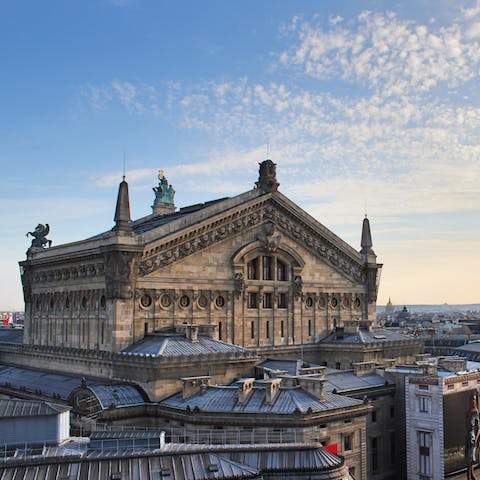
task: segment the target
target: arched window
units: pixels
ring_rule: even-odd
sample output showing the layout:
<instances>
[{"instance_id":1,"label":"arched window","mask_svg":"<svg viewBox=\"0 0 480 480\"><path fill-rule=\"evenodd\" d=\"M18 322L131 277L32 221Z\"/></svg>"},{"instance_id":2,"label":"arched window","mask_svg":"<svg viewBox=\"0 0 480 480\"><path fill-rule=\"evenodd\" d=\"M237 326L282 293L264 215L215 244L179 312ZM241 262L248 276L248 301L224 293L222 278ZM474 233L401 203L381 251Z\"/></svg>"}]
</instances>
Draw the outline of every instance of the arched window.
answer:
<instances>
[{"instance_id":1,"label":"arched window","mask_svg":"<svg viewBox=\"0 0 480 480\"><path fill-rule=\"evenodd\" d=\"M250 260L247 264L247 274L246 276L248 280L284 281L288 281L288 268L286 263L274 255L262 255Z\"/></svg>"}]
</instances>

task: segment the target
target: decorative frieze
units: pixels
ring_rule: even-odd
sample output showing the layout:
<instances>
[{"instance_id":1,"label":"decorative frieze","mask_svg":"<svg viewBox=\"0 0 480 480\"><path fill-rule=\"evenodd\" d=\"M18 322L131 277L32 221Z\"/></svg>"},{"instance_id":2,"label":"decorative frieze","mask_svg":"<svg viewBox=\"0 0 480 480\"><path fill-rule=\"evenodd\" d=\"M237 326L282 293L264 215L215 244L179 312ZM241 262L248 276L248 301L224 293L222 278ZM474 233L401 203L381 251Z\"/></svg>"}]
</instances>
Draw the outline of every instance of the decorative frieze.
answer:
<instances>
[{"instance_id":1,"label":"decorative frieze","mask_svg":"<svg viewBox=\"0 0 480 480\"><path fill-rule=\"evenodd\" d=\"M249 227L268 221L264 233L260 234L260 239L267 251L276 250L281 237L277 232L281 229L306 248L322 258L336 270L349 277L356 282L365 283L366 277L363 264L360 259L356 261L289 212L276 204L270 203L260 203L216 221L171 240L144 253L144 257L139 264L139 275L144 276L154 271L225 239L235 235Z\"/></svg>"}]
</instances>

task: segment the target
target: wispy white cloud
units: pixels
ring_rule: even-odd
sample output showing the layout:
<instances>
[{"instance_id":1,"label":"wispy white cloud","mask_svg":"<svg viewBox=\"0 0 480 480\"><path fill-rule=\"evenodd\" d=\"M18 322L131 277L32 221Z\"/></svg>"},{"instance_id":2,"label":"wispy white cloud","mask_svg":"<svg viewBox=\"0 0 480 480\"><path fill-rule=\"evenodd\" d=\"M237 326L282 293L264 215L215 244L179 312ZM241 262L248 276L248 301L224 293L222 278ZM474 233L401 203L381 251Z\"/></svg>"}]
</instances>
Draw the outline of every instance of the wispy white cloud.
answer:
<instances>
[{"instance_id":1,"label":"wispy white cloud","mask_svg":"<svg viewBox=\"0 0 480 480\"><path fill-rule=\"evenodd\" d=\"M460 23L454 23L447 27L438 28L400 19L393 12L379 13L364 11L353 21L330 22L329 28L324 28L319 21L310 21L298 22L293 29L299 43L279 54L279 63L288 68L294 67L310 76L321 79L337 79L353 83L358 83L384 96L398 96L416 92L428 92L441 83L451 86L455 86L472 78L477 75L480 58L479 44L475 39L479 30L476 25L466 26ZM465 17L474 18L478 7L463 12Z\"/></svg>"},{"instance_id":2,"label":"wispy white cloud","mask_svg":"<svg viewBox=\"0 0 480 480\"><path fill-rule=\"evenodd\" d=\"M208 143L216 145L190 163L171 165L168 169L169 178L180 179L191 190L205 190L206 185L197 181L199 176L209 175L209 190L228 192L219 175L228 172L235 176L229 181L228 190L237 192L245 186L244 171L266 156L266 143L270 145L271 158L278 159L287 181L280 178L282 190L309 204L312 211L323 212L326 205L338 214L348 215L355 201L362 212L366 201L375 214L393 216L400 213L470 210L479 207L480 197L477 186L480 181L478 161L480 154L480 108L474 105L456 104L441 87L462 86L471 79L479 77L480 51L475 32L478 5L460 12L463 17L446 26L428 25L400 19L393 13L364 12L352 20L332 16L325 27L318 19L306 20L297 15L282 32L293 36L293 46L280 53L277 58L285 73L302 73L307 77L349 82L361 87L355 95L339 95L333 88L328 91L294 84L288 75L279 76L284 81L256 82L246 77L191 85L172 83L161 86L152 84L115 81L100 87L88 86L87 93L93 106L117 103L132 115L151 115L163 110L169 111L170 119L182 128L205 132ZM126 172L130 181L137 184L152 179L155 173L151 168ZM100 186L117 184L119 176L108 174L93 181Z\"/></svg>"}]
</instances>

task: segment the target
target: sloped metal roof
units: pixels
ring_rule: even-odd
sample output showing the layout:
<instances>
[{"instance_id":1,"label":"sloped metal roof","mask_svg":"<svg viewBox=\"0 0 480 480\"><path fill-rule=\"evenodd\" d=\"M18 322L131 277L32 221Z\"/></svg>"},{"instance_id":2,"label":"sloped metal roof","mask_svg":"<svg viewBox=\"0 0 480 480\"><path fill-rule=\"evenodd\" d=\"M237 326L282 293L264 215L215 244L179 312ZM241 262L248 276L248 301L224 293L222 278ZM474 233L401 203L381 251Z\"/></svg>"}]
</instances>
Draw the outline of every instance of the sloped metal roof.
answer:
<instances>
[{"instance_id":1,"label":"sloped metal roof","mask_svg":"<svg viewBox=\"0 0 480 480\"><path fill-rule=\"evenodd\" d=\"M210 386L203 391L184 400L181 393L159 402L159 405L184 410L197 408L204 412L209 412L249 414L256 413L289 414L296 412L307 413L307 411L318 412L334 409L355 406L363 403L359 400L353 399L349 397L327 393L324 399L319 399L300 387L280 387L272 402L267 401L265 388L254 386L244 402L238 402L237 386Z\"/></svg>"},{"instance_id":2,"label":"sloped metal roof","mask_svg":"<svg viewBox=\"0 0 480 480\"><path fill-rule=\"evenodd\" d=\"M186 207L182 207L179 211L164 215L156 216L151 216L135 221L132 225L134 232L138 235L167 224L180 218L203 209L212 205L228 199L230 197L222 197L224 198L217 199L203 203L196 204Z\"/></svg>"},{"instance_id":3,"label":"sloped metal roof","mask_svg":"<svg viewBox=\"0 0 480 480\"><path fill-rule=\"evenodd\" d=\"M77 376L26 368L6 365L0 365L0 385L4 385L19 390L24 390L28 392L35 392L41 389L42 395L50 396L59 395L61 399L66 400L71 391L80 385L81 377Z\"/></svg>"},{"instance_id":4,"label":"sloped metal roof","mask_svg":"<svg viewBox=\"0 0 480 480\"><path fill-rule=\"evenodd\" d=\"M378 329L370 331L361 329L355 333L347 333L335 332L322 339L319 343L334 343L357 344L372 344L393 341L415 340L415 337L386 329Z\"/></svg>"},{"instance_id":5,"label":"sloped metal roof","mask_svg":"<svg viewBox=\"0 0 480 480\"><path fill-rule=\"evenodd\" d=\"M146 480L165 478L175 480L242 479L262 479L260 472L254 467L240 464L233 460L212 452L163 455L150 453L145 455L126 450L123 454L116 454L109 457L103 455L99 457L93 453L75 460L67 459L52 459L51 463L45 464L27 464L2 468L0 475L0 480L11 480L19 478L34 478L38 480L62 480L66 478L73 480L97 479Z\"/></svg>"},{"instance_id":6,"label":"sloped metal roof","mask_svg":"<svg viewBox=\"0 0 480 480\"><path fill-rule=\"evenodd\" d=\"M132 385L127 385L115 384L111 385L107 384L103 384L99 385L87 386L95 395L104 409L108 408L113 405L116 406L123 406L141 404L145 402L144 397L136 387Z\"/></svg>"},{"instance_id":7,"label":"sloped metal roof","mask_svg":"<svg viewBox=\"0 0 480 480\"><path fill-rule=\"evenodd\" d=\"M0 399L0 418L9 418L33 416L39 416L56 415L70 410L70 407L52 404L47 402L12 399Z\"/></svg>"},{"instance_id":8,"label":"sloped metal roof","mask_svg":"<svg viewBox=\"0 0 480 480\"><path fill-rule=\"evenodd\" d=\"M155 478L169 478L177 480L239 479L262 479L262 472L270 472L280 476L282 472L299 473L324 472L325 478L352 480L345 466L342 458L322 448L317 444L276 444L254 445L205 445L167 444L162 450L148 451L134 451L130 449L111 451L72 452L62 457L61 448L56 449L58 455L54 457L37 456L36 458L13 458L4 463L0 473L0 480L11 480L19 478L34 478L38 480L80 480L97 478L129 480L149 480Z\"/></svg>"},{"instance_id":9,"label":"sloped metal roof","mask_svg":"<svg viewBox=\"0 0 480 480\"><path fill-rule=\"evenodd\" d=\"M293 376L298 375L298 372L301 367L303 362L300 360L283 360L267 359L259 364L257 367L280 371L286 371L288 375L292 375Z\"/></svg>"},{"instance_id":10,"label":"sloped metal roof","mask_svg":"<svg viewBox=\"0 0 480 480\"><path fill-rule=\"evenodd\" d=\"M272 472L291 471L312 471L316 472L337 469L343 465L343 460L338 456L322 448L297 448L293 447L269 449L259 447L254 450L229 452L228 457L237 462L248 465L262 471ZM226 451L223 455L227 455Z\"/></svg>"},{"instance_id":11,"label":"sloped metal roof","mask_svg":"<svg viewBox=\"0 0 480 480\"><path fill-rule=\"evenodd\" d=\"M6 386L13 389L58 398L66 401L73 390L81 386L82 377L77 375L71 375L63 373L57 373L35 369L5 365L0 365L0 386ZM88 387L97 397L104 408L108 408L113 403L118 406L142 403L145 401L141 393L136 386L128 384L112 383L104 383L102 380L93 378L86 378Z\"/></svg>"},{"instance_id":12,"label":"sloped metal roof","mask_svg":"<svg viewBox=\"0 0 480 480\"><path fill-rule=\"evenodd\" d=\"M172 357L184 355L199 355L221 353L228 353L247 354L251 351L242 347L210 338L210 337L199 335L197 341L188 340L184 334L154 334L148 335L138 342L126 348L121 352L126 354L147 355L168 357Z\"/></svg>"},{"instance_id":13,"label":"sloped metal roof","mask_svg":"<svg viewBox=\"0 0 480 480\"><path fill-rule=\"evenodd\" d=\"M326 392L332 392L335 388L336 392L378 387L382 386L389 382L382 376L374 373L363 375L355 375L355 373L351 371L337 371L333 373L329 373L326 377L325 388Z\"/></svg>"}]
</instances>

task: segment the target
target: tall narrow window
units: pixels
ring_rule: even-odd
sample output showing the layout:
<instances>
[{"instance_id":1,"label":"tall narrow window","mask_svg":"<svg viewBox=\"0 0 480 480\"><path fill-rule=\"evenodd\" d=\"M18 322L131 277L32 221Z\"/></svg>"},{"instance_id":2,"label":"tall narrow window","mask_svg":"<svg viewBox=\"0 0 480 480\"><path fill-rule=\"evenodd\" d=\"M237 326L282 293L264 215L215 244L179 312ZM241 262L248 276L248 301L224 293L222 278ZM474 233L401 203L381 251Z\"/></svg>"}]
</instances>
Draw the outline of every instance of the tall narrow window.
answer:
<instances>
[{"instance_id":1,"label":"tall narrow window","mask_svg":"<svg viewBox=\"0 0 480 480\"><path fill-rule=\"evenodd\" d=\"M285 263L277 259L277 281L286 281L287 279L287 271Z\"/></svg>"},{"instance_id":2,"label":"tall narrow window","mask_svg":"<svg viewBox=\"0 0 480 480\"><path fill-rule=\"evenodd\" d=\"M270 323L267 319L266 324L266 338L269 339L270 337Z\"/></svg>"},{"instance_id":3,"label":"tall narrow window","mask_svg":"<svg viewBox=\"0 0 480 480\"><path fill-rule=\"evenodd\" d=\"M251 330L251 339L254 339L255 337L255 322L253 321L251 321L251 326L250 324Z\"/></svg>"},{"instance_id":4,"label":"tall narrow window","mask_svg":"<svg viewBox=\"0 0 480 480\"><path fill-rule=\"evenodd\" d=\"M247 271L247 275L248 279L252 279L255 280L259 279L259 275L258 266L259 260L260 259L256 258L248 262Z\"/></svg>"},{"instance_id":5,"label":"tall narrow window","mask_svg":"<svg viewBox=\"0 0 480 480\"><path fill-rule=\"evenodd\" d=\"M419 411L423 413L427 413L430 412L430 399L429 397L421 396L419 398L418 396L419 402Z\"/></svg>"},{"instance_id":6,"label":"tall narrow window","mask_svg":"<svg viewBox=\"0 0 480 480\"><path fill-rule=\"evenodd\" d=\"M247 299L247 307L250 309L258 309L258 293L256 292L248 292Z\"/></svg>"},{"instance_id":7,"label":"tall narrow window","mask_svg":"<svg viewBox=\"0 0 480 480\"><path fill-rule=\"evenodd\" d=\"M144 325L144 334L145 336L148 332L148 322L145 322Z\"/></svg>"},{"instance_id":8,"label":"tall narrow window","mask_svg":"<svg viewBox=\"0 0 480 480\"><path fill-rule=\"evenodd\" d=\"M432 434L429 432L418 431L419 450L420 470L420 474L426 476L431 475L432 471L430 450L431 448L431 440Z\"/></svg>"},{"instance_id":9,"label":"tall narrow window","mask_svg":"<svg viewBox=\"0 0 480 480\"><path fill-rule=\"evenodd\" d=\"M374 472L378 470L378 441L376 437L372 438L371 437L370 443L371 463L371 470Z\"/></svg>"},{"instance_id":10,"label":"tall narrow window","mask_svg":"<svg viewBox=\"0 0 480 480\"><path fill-rule=\"evenodd\" d=\"M312 334L312 322L310 318L308 321L308 336L311 336Z\"/></svg>"},{"instance_id":11,"label":"tall narrow window","mask_svg":"<svg viewBox=\"0 0 480 480\"><path fill-rule=\"evenodd\" d=\"M284 322L283 319L280 323L281 336L283 339L285 335L284 334Z\"/></svg>"},{"instance_id":12,"label":"tall narrow window","mask_svg":"<svg viewBox=\"0 0 480 480\"><path fill-rule=\"evenodd\" d=\"M353 448L353 435L351 434L345 434L343 437L343 442L344 452L349 451L351 451Z\"/></svg>"},{"instance_id":13,"label":"tall narrow window","mask_svg":"<svg viewBox=\"0 0 480 480\"><path fill-rule=\"evenodd\" d=\"M263 294L263 308L265 309L269 309L273 308L273 293L271 292L267 292Z\"/></svg>"},{"instance_id":14,"label":"tall narrow window","mask_svg":"<svg viewBox=\"0 0 480 480\"><path fill-rule=\"evenodd\" d=\"M287 297L286 293L282 292L278 294L278 308L281 309L286 309L287 307Z\"/></svg>"},{"instance_id":15,"label":"tall narrow window","mask_svg":"<svg viewBox=\"0 0 480 480\"><path fill-rule=\"evenodd\" d=\"M85 342L85 338L86 328L85 322L83 322L82 325L82 342Z\"/></svg>"},{"instance_id":16,"label":"tall narrow window","mask_svg":"<svg viewBox=\"0 0 480 480\"><path fill-rule=\"evenodd\" d=\"M104 344L104 322L102 322L101 327L101 344Z\"/></svg>"},{"instance_id":17,"label":"tall narrow window","mask_svg":"<svg viewBox=\"0 0 480 480\"><path fill-rule=\"evenodd\" d=\"M263 280L273 280L273 257L268 256L264 256L263 259Z\"/></svg>"},{"instance_id":18,"label":"tall narrow window","mask_svg":"<svg viewBox=\"0 0 480 480\"><path fill-rule=\"evenodd\" d=\"M393 465L395 464L396 456L396 437L395 432L390 432L390 465L394 466Z\"/></svg>"},{"instance_id":19,"label":"tall narrow window","mask_svg":"<svg viewBox=\"0 0 480 480\"><path fill-rule=\"evenodd\" d=\"M223 336L222 326L222 322L220 321L219 320L218 327L218 336L219 340L222 340Z\"/></svg>"}]
</instances>

